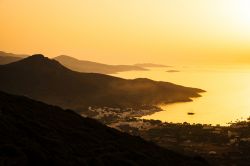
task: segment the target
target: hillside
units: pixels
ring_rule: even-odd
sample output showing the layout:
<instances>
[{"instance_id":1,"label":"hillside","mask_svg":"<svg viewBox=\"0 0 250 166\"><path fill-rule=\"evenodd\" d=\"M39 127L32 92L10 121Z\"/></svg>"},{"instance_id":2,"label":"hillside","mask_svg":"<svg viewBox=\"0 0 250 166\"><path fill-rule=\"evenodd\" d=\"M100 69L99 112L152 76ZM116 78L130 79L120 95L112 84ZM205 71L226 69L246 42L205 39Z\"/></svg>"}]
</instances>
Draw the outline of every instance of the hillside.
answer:
<instances>
[{"instance_id":1,"label":"hillside","mask_svg":"<svg viewBox=\"0 0 250 166\"><path fill-rule=\"evenodd\" d=\"M6 64L18 61L22 59L22 56L26 56L24 55L18 55L10 53L8 53L0 51L0 65L5 64Z\"/></svg>"},{"instance_id":2,"label":"hillside","mask_svg":"<svg viewBox=\"0 0 250 166\"><path fill-rule=\"evenodd\" d=\"M61 106L65 108L71 108L77 110L83 110L89 106L99 106L122 107L137 107L145 104L154 105L161 103L169 103L191 101L190 97L200 97L199 93L204 91L203 90L194 88L189 88L165 82L158 82L143 78L132 80L128 80L101 74L87 73L80 73L68 69L55 60L52 60L41 55L35 55L16 62L0 66L0 90L8 92L13 94L24 95L37 100L46 102L47 103Z\"/></svg>"},{"instance_id":3,"label":"hillside","mask_svg":"<svg viewBox=\"0 0 250 166\"><path fill-rule=\"evenodd\" d=\"M63 65L68 68L74 71L89 73L94 73L111 74L115 74L119 72L132 71L141 71L148 70L144 68L139 66L133 65L111 65L94 62L91 61L79 60L70 56L62 55L54 58L54 59L58 61ZM24 58L30 56L28 55L24 55L18 54L8 53L1 51L0 52L0 65L2 65L18 61Z\"/></svg>"},{"instance_id":4,"label":"hillside","mask_svg":"<svg viewBox=\"0 0 250 166\"><path fill-rule=\"evenodd\" d=\"M75 58L69 56L63 55L53 58L58 61L63 65L68 68L72 70L80 72L93 73L112 74L114 74L118 72L142 70L148 70L143 68L142 67L130 65L110 65L93 62L89 61L79 60Z\"/></svg>"},{"instance_id":5,"label":"hillside","mask_svg":"<svg viewBox=\"0 0 250 166\"><path fill-rule=\"evenodd\" d=\"M89 166L107 166L112 165L129 166L144 165L142 166L153 165L161 165L186 166L207 165L201 158L189 158L159 147L151 143L145 141L138 137L134 137L107 127L91 119L84 118L70 110L63 110L58 107L52 106L23 97L10 95L0 92L0 165L35 166L53 165L68 166L78 165Z\"/></svg>"}]
</instances>

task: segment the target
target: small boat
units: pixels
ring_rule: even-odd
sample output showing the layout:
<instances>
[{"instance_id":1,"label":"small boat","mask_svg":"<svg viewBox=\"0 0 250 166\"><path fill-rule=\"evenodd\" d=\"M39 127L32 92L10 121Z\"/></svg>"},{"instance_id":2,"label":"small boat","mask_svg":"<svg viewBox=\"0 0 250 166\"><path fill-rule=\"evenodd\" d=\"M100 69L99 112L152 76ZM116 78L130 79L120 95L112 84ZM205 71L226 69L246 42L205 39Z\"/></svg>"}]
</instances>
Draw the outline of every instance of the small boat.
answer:
<instances>
[{"instance_id":1,"label":"small boat","mask_svg":"<svg viewBox=\"0 0 250 166\"><path fill-rule=\"evenodd\" d=\"M186 113L189 115L195 115L195 113L191 112Z\"/></svg>"}]
</instances>

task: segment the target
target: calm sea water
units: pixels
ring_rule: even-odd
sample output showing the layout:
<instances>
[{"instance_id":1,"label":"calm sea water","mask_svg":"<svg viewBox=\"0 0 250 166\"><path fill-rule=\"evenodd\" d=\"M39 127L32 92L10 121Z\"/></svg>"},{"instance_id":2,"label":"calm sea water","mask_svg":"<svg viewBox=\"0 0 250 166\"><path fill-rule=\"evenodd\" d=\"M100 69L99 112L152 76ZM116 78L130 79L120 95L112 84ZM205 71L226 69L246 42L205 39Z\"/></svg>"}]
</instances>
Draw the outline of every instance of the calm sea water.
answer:
<instances>
[{"instance_id":1,"label":"calm sea water","mask_svg":"<svg viewBox=\"0 0 250 166\"><path fill-rule=\"evenodd\" d=\"M193 102L183 103L178 103L167 105L162 105L161 107L164 111L155 113L153 115L142 117L146 119L154 119L169 122L181 123L186 122L191 123L214 124L227 125L227 123L236 121L237 120L246 120L250 115L250 67L188 67L161 68L153 68L149 71L125 72L113 75L130 79L139 77L144 78L149 78L155 80L166 81L186 86L200 88L206 90L206 93L202 93L200 98L195 98ZM181 72L165 72L169 70L178 70ZM188 115L187 112L192 112L196 115Z\"/></svg>"}]
</instances>

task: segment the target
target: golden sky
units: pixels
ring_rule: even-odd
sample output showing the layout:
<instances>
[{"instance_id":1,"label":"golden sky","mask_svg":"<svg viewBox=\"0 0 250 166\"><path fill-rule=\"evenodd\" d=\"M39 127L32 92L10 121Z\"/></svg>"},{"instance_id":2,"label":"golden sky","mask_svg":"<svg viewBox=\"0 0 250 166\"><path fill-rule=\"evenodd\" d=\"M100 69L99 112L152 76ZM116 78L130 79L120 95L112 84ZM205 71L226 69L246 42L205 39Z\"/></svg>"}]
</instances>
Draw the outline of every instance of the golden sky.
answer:
<instances>
[{"instance_id":1,"label":"golden sky","mask_svg":"<svg viewBox=\"0 0 250 166\"><path fill-rule=\"evenodd\" d=\"M129 64L143 62L150 62L167 64L174 63L188 63L190 62L201 63L245 62L250 63L250 0L0 0L0 50L8 52L33 54L34 53L42 53L51 57L63 54L70 55L80 59L84 59L113 64Z\"/></svg>"}]
</instances>

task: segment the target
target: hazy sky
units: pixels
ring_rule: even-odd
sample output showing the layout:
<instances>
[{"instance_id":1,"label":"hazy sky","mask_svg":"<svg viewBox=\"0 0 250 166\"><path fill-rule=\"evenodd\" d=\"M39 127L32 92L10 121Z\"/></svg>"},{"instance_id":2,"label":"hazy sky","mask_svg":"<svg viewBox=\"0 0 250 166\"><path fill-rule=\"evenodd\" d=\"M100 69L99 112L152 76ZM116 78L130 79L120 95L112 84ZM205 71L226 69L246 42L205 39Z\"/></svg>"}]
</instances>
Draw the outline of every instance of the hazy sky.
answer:
<instances>
[{"instance_id":1,"label":"hazy sky","mask_svg":"<svg viewBox=\"0 0 250 166\"><path fill-rule=\"evenodd\" d=\"M0 50L15 53L42 53L50 57L65 54L77 57L77 58L109 63L128 63L149 62L169 64L170 63L186 63L192 61L199 63L250 62L250 0L0 0Z\"/></svg>"}]
</instances>

